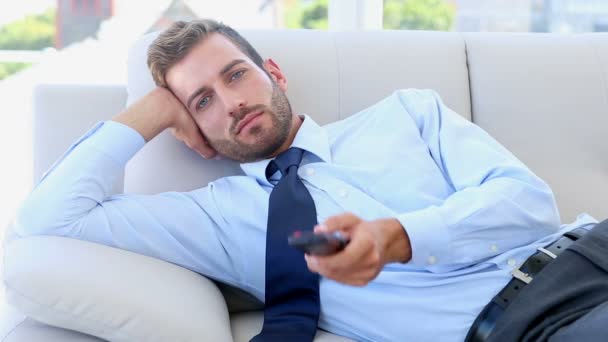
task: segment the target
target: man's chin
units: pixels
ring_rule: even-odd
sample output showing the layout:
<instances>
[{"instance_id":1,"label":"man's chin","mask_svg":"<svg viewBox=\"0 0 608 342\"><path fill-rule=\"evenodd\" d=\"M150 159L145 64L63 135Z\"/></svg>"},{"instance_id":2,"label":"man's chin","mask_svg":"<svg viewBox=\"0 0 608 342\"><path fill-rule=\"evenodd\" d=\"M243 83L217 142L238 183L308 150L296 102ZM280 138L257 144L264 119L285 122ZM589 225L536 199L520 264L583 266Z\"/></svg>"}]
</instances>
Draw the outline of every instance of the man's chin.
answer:
<instances>
[{"instance_id":1,"label":"man's chin","mask_svg":"<svg viewBox=\"0 0 608 342\"><path fill-rule=\"evenodd\" d=\"M235 156L229 156L221 154L218 153L216 157L212 158L215 160L228 160L239 163L240 164L256 162L264 159L266 158L263 158L251 159L247 157Z\"/></svg>"},{"instance_id":2,"label":"man's chin","mask_svg":"<svg viewBox=\"0 0 608 342\"><path fill-rule=\"evenodd\" d=\"M271 158L276 154L277 150L281 148L286 139L286 134L285 136L273 134L270 132L260 132L260 134L244 136L236 135L232 137L233 141L215 141L211 146L226 159L228 159L242 163L249 163Z\"/></svg>"},{"instance_id":3,"label":"man's chin","mask_svg":"<svg viewBox=\"0 0 608 342\"><path fill-rule=\"evenodd\" d=\"M262 150L246 149L240 148L241 151L245 150L245 153L235 153L231 151L218 152L217 155L219 158L214 159L226 159L234 161L240 163L250 163L259 161L270 158L273 156L274 148L272 152L268 152L268 149Z\"/></svg>"}]
</instances>

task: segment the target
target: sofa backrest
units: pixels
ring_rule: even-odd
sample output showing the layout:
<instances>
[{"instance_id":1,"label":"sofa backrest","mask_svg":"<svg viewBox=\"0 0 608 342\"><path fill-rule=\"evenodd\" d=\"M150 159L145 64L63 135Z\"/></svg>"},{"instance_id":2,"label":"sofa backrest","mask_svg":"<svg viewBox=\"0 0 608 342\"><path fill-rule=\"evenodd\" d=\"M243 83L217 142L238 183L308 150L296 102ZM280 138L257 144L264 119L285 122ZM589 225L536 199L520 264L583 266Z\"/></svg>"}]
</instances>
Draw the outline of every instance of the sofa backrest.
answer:
<instances>
[{"instance_id":1,"label":"sofa backrest","mask_svg":"<svg viewBox=\"0 0 608 342\"><path fill-rule=\"evenodd\" d=\"M124 109L127 96L124 85L88 85L68 83L62 84L45 84L36 85L32 95L34 119L32 123L33 169L33 183L36 184L43 175L73 143L96 123L110 118ZM121 193L123 189L123 177L119 177L113 187L112 193Z\"/></svg>"},{"instance_id":2,"label":"sofa backrest","mask_svg":"<svg viewBox=\"0 0 608 342\"><path fill-rule=\"evenodd\" d=\"M548 182L556 194L563 221L572 221L576 214L585 211L599 219L608 217L608 208L602 199L604 193L608 193L608 146L603 133L608 126L608 34L599 33L579 35L419 32L395 31L352 32L294 31L245 31L245 35L265 58L272 57L287 75L289 85L288 96L296 112L309 114L320 123L328 123L350 115L370 105L399 88L429 88L437 90L447 105L484 128L540 176ZM154 193L171 190L186 191L200 187L221 176L242 173L237 164L224 160L204 160L177 141L166 131L151 141L127 165L124 187L126 193ZM146 65L146 49L156 34L148 34L132 47L129 57L128 96L127 103L131 103L154 87ZM99 120L99 113L107 109L107 118L116 113L113 108L125 98L117 90L113 100L108 92L80 89L64 95L72 110L93 114ZM38 103L35 117L45 116L45 130L60 132L64 123L49 119L62 113L50 113L43 103ZM36 139L35 158L60 155L48 150L53 142ZM57 103L60 90L47 88L41 95L54 95L53 99L39 95L36 101ZM95 109L87 108L88 102L72 100L79 97L106 96ZM82 126L81 133L90 127Z\"/></svg>"},{"instance_id":3,"label":"sofa backrest","mask_svg":"<svg viewBox=\"0 0 608 342\"><path fill-rule=\"evenodd\" d=\"M608 218L608 141L605 136L608 132L608 33L569 35L547 34L498 34L476 33L465 35L472 97L472 120L485 129L548 183L555 193L563 221L572 221L579 212L588 212L598 219Z\"/></svg>"}]
</instances>

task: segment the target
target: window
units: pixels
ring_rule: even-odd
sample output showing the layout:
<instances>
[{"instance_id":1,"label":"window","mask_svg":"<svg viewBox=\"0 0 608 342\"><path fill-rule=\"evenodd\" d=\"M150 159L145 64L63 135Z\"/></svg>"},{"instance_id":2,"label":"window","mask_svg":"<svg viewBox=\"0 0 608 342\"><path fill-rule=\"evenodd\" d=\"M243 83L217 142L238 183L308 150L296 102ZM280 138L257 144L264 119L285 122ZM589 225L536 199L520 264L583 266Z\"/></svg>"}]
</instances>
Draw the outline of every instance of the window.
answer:
<instances>
[{"instance_id":1,"label":"window","mask_svg":"<svg viewBox=\"0 0 608 342\"><path fill-rule=\"evenodd\" d=\"M465 32L487 31L496 32L558 32L563 33L608 31L608 2L601 0L384 0L384 28L397 29L454 31Z\"/></svg>"},{"instance_id":2,"label":"window","mask_svg":"<svg viewBox=\"0 0 608 342\"><path fill-rule=\"evenodd\" d=\"M76 15L94 15L98 16L102 15L101 6L101 0L70 0L70 6L71 14Z\"/></svg>"}]
</instances>

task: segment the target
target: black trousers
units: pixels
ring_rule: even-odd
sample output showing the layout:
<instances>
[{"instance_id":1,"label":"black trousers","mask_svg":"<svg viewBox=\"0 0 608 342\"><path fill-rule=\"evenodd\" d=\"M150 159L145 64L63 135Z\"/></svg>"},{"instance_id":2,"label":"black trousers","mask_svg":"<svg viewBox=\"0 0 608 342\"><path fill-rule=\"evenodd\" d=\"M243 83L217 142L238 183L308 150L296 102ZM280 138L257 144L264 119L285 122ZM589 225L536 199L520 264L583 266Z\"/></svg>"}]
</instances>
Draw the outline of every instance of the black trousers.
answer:
<instances>
[{"instance_id":1,"label":"black trousers","mask_svg":"<svg viewBox=\"0 0 608 342\"><path fill-rule=\"evenodd\" d=\"M598 341L608 341L608 219L595 226L585 235L574 243L557 258L546 266L519 294L498 320L494 329L486 341L494 342L525 341L548 341L552 342L573 341L593 342Z\"/></svg>"}]
</instances>

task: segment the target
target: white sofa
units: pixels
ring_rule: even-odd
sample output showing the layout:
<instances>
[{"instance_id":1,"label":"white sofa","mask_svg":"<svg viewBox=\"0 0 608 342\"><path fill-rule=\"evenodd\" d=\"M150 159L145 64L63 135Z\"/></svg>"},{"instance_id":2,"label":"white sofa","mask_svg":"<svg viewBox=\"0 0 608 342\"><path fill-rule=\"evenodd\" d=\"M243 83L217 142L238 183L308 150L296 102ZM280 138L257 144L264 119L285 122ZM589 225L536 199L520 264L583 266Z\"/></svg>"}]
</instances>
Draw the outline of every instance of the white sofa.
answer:
<instances>
[{"instance_id":1,"label":"white sofa","mask_svg":"<svg viewBox=\"0 0 608 342\"><path fill-rule=\"evenodd\" d=\"M599 219L608 217L605 195L608 191L608 141L604 138L608 127L608 34L585 34L581 35L407 32L246 31L246 35L265 57L272 57L281 66L290 81L288 95L296 112L309 114L322 124L348 116L372 104L397 88L434 88L448 105L489 132L552 186L557 198L563 222L571 222L579 212L587 212ZM9 232L5 252L3 280L6 288L6 300L0 328L0 339L7 342L68 341L246 341L260 330L262 322L261 304L257 299L223 286L192 272L171 264L129 252L66 238L45 236L18 239ZM37 179L67 147L97 121L107 119L153 87L145 67L145 48L152 37L147 36L133 47L129 60L129 84L104 86L47 84L38 86L35 93L34 148L34 172ZM241 173L238 165L229 161L204 161L165 132L149 143L127 166L124 177L115 187L116 192L153 193L169 190L192 190L220 176ZM340 341L346 339L321 331L315 341Z\"/></svg>"}]
</instances>

